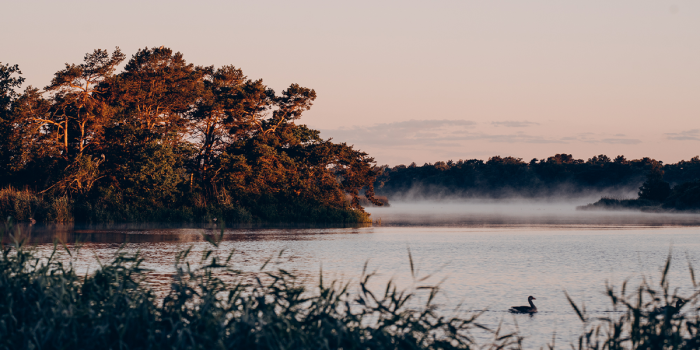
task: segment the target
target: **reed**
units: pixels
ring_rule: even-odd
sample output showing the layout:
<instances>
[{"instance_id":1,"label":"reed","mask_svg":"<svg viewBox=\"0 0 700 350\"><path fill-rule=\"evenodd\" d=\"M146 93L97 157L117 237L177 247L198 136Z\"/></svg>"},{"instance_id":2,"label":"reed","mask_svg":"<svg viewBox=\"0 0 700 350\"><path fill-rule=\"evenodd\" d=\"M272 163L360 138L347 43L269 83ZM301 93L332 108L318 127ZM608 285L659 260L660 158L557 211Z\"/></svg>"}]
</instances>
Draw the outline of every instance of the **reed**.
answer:
<instances>
[{"instance_id":1,"label":"reed","mask_svg":"<svg viewBox=\"0 0 700 350\"><path fill-rule=\"evenodd\" d=\"M17 220L24 221L28 220L32 217L35 210L39 205L41 199L29 191L21 191L11 187L0 189L0 211L3 217L10 216L14 217Z\"/></svg>"},{"instance_id":2,"label":"reed","mask_svg":"<svg viewBox=\"0 0 700 350\"><path fill-rule=\"evenodd\" d=\"M283 269L270 267L269 261L253 276L239 272L232 264L233 252L223 255L218 247L223 237L222 233L215 236L204 236L212 245L198 256L188 250L178 253L170 288L158 297L145 281L149 272L143 268L141 254L121 251L109 263L102 263L94 273L82 277L77 274L70 259L57 258L61 249L70 257L75 251L57 243L49 257L39 255L23 241L10 236L13 243L3 247L0 264L0 349L369 349L522 349L523 338L516 333L501 334L500 330L488 330L477 322L478 315L442 316L433 302L440 289L432 285L402 291L390 280L380 294L368 288L375 274L364 271L356 284L319 280L317 285L309 287L306 281ZM670 255L657 286L645 280L636 288L606 286L615 317L592 317L567 295L573 311L580 317L585 328L576 343L564 347L582 350L653 349L700 349L700 310L694 269L688 264L695 293L680 296L667 279L671 261ZM486 344L477 344L472 335L474 330L485 330L493 332L493 340ZM427 293L426 302L420 307L410 307L421 293ZM413 273L413 262L409 253L409 263ZM555 349L553 340L548 348Z\"/></svg>"},{"instance_id":3,"label":"reed","mask_svg":"<svg viewBox=\"0 0 700 350\"><path fill-rule=\"evenodd\" d=\"M692 265L688 264L691 279L695 292L689 295L679 295L677 289L671 287L668 277L672 256L669 254L658 285L653 285L646 279L638 286L629 291L626 282L618 289L610 285L605 286L613 311L619 311L619 317L591 317L586 313L585 306L579 306L566 294L570 304L584 325L584 332L580 336L576 344L572 344L572 348L581 350L654 349L700 349L700 308L698 287Z\"/></svg>"},{"instance_id":4,"label":"reed","mask_svg":"<svg viewBox=\"0 0 700 350\"><path fill-rule=\"evenodd\" d=\"M4 218L11 217L16 221L60 222L63 223L73 221L73 213L74 201L65 196L52 197L47 198L28 190L18 190L12 187L0 189L0 217Z\"/></svg>"},{"instance_id":5,"label":"reed","mask_svg":"<svg viewBox=\"0 0 700 350\"><path fill-rule=\"evenodd\" d=\"M356 287L336 281L328 283L322 279L311 289L293 274L282 269L269 269L264 265L257 277L249 280L231 266L232 253L221 257L216 249L221 239L209 236L213 248L203 252L197 265L189 263L193 259L190 249L178 254L175 274L169 291L161 303L143 281L148 272L141 267L142 259L139 254L120 252L112 262L103 264L92 275L78 276L70 263L63 263L55 257L61 247L70 255L70 250L56 243L50 257L40 258L20 240L4 248L0 260L0 341L0 349L374 349L468 349L476 347L470 331L483 328L476 321L476 315L465 317L448 317L439 315L433 302L438 287L423 287L429 294L424 307L412 308L407 306L416 296L417 290L400 290L390 281L382 293L373 293L368 286L374 274L364 272ZM495 333L493 350L519 345L517 337Z\"/></svg>"},{"instance_id":6,"label":"reed","mask_svg":"<svg viewBox=\"0 0 700 350\"><path fill-rule=\"evenodd\" d=\"M136 205L119 200L100 199L94 202L79 197L74 199L66 196L41 195L29 190L18 190L11 187L0 189L0 217L3 221L10 216L13 220L22 222L61 223L75 222L86 223L117 223L140 222L175 223L208 222L215 218L231 223L317 223L334 224L367 223L371 222L370 215L362 210L331 206L317 201L291 198L282 196L262 195L246 198L240 203L204 203L201 196L192 196L170 206L150 206Z\"/></svg>"}]
</instances>

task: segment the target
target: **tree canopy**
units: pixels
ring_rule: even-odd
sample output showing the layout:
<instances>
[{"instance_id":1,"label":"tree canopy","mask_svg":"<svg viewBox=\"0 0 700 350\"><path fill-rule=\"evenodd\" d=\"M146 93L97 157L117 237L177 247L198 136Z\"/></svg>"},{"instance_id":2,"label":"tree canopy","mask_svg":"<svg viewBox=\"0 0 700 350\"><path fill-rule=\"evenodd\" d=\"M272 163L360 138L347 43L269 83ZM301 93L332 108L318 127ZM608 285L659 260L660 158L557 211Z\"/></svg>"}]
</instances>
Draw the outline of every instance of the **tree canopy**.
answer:
<instances>
[{"instance_id":1,"label":"tree canopy","mask_svg":"<svg viewBox=\"0 0 700 350\"><path fill-rule=\"evenodd\" d=\"M375 184L378 194L391 196L406 194L427 198L444 196L481 197L489 197L493 198L514 196L527 198L548 197L571 197L601 193L625 196L639 191L640 198L656 201L663 201L671 192L670 186L700 179L700 158L696 157L673 164L666 164L650 158L627 160L625 156L619 155L613 159L605 155L597 155L586 160L574 158L571 154L560 153L547 158L531 160L527 163L522 158L494 156L485 161L477 159L429 163L419 166L414 163L408 166L400 165L392 167L384 166Z\"/></svg>"},{"instance_id":2,"label":"tree canopy","mask_svg":"<svg viewBox=\"0 0 700 350\"><path fill-rule=\"evenodd\" d=\"M18 93L23 81L19 67L0 63L0 185L27 188L49 196L67 196L86 209L86 220L95 219L96 212L110 213L108 220L128 220L123 211L141 212L172 208L235 208L261 220L284 221L304 221L295 210L327 213L309 221L367 220L357 197L362 193L372 202L379 204L373 196L373 184L378 172L372 157L348 145L321 138L319 132L299 123L303 113L311 108L317 96L315 90L293 83L279 94L259 80L249 79L235 66L197 66L186 61L183 54L164 47L141 48L118 70L127 57L117 48L111 52L99 49L85 55L82 63L65 65L42 91L30 86Z\"/></svg>"}]
</instances>

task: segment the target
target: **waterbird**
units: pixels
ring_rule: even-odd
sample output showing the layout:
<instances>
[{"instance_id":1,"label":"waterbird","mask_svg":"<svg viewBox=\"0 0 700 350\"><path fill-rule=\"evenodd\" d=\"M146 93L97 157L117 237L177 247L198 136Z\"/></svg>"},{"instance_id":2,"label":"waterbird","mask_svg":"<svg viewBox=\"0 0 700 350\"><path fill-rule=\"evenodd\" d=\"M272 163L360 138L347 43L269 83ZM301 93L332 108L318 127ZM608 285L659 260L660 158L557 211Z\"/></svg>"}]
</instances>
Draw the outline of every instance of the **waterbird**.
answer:
<instances>
[{"instance_id":1,"label":"waterbird","mask_svg":"<svg viewBox=\"0 0 700 350\"><path fill-rule=\"evenodd\" d=\"M656 314L661 314L672 315L680 311L680 310L685 303L683 300L679 299L678 298L674 306L670 305L665 306L655 309L653 313Z\"/></svg>"},{"instance_id":2,"label":"waterbird","mask_svg":"<svg viewBox=\"0 0 700 350\"><path fill-rule=\"evenodd\" d=\"M508 311L512 312L513 313L535 313L538 311L532 300L537 300L533 296L529 296L528 298L529 306L512 306Z\"/></svg>"}]
</instances>

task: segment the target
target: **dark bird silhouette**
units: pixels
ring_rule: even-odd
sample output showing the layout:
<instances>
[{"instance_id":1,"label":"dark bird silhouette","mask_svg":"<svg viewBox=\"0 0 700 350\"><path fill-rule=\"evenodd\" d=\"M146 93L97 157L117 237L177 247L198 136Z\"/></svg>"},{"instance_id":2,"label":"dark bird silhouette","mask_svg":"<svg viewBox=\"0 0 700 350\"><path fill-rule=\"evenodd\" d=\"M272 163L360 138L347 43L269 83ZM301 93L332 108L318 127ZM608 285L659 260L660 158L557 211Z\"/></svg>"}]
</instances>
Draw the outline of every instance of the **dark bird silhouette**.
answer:
<instances>
[{"instance_id":1,"label":"dark bird silhouette","mask_svg":"<svg viewBox=\"0 0 700 350\"><path fill-rule=\"evenodd\" d=\"M685 302L682 300L678 299L675 304L674 306L670 305L665 306L658 308L653 312L656 314L662 314L671 315L675 314L680 311Z\"/></svg>"},{"instance_id":2,"label":"dark bird silhouette","mask_svg":"<svg viewBox=\"0 0 700 350\"><path fill-rule=\"evenodd\" d=\"M529 306L512 306L509 310L510 312L515 313L535 313L538 311L532 300L537 300L533 296L529 296L528 298Z\"/></svg>"}]
</instances>

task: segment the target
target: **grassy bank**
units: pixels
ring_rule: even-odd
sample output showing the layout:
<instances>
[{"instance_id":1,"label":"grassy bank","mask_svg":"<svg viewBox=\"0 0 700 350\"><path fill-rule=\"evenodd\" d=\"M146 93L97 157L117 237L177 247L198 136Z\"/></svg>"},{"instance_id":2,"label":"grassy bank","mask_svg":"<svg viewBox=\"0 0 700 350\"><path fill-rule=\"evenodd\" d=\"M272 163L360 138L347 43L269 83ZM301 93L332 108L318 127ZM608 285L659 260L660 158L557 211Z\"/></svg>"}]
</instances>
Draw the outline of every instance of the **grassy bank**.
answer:
<instances>
[{"instance_id":1,"label":"grassy bank","mask_svg":"<svg viewBox=\"0 0 700 350\"><path fill-rule=\"evenodd\" d=\"M148 206L102 200L92 201L62 197L43 196L27 190L19 190L12 188L0 189L0 217L4 219L10 217L17 221L34 221L44 223L65 223L69 222L96 223L157 222L161 223L208 222L216 219L231 223L358 223L371 222L369 214L359 209L328 206L318 202L271 195L262 195L246 199L236 204L230 203L201 204L195 199L184 198L182 204L170 207Z\"/></svg>"}]
</instances>

